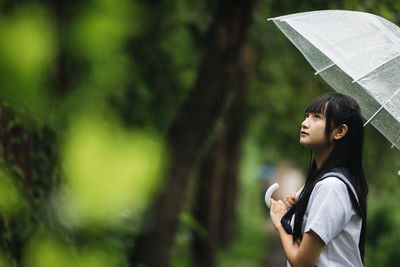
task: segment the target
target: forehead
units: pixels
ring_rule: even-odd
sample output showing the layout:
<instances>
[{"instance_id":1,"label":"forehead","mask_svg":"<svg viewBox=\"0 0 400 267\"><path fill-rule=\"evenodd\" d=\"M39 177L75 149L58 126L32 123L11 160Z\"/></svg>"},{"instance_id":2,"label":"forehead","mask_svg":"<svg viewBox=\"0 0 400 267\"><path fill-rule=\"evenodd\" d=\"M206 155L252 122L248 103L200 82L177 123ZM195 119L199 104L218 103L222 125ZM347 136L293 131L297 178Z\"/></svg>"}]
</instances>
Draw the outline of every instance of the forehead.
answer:
<instances>
[{"instance_id":1,"label":"forehead","mask_svg":"<svg viewBox=\"0 0 400 267\"><path fill-rule=\"evenodd\" d=\"M329 105L329 101L326 99L320 98L316 98L318 99L313 100L307 108L306 111L306 113L313 113L326 114L328 103Z\"/></svg>"}]
</instances>

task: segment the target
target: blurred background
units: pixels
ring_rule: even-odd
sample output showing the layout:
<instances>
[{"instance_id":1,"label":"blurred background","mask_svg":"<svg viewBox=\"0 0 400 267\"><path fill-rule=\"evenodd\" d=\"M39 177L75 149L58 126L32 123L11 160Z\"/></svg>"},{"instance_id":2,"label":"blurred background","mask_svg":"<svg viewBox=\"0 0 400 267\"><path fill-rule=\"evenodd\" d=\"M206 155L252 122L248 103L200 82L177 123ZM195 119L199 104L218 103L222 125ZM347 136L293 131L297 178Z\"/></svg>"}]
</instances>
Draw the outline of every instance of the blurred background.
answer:
<instances>
[{"instance_id":1,"label":"blurred background","mask_svg":"<svg viewBox=\"0 0 400 267\"><path fill-rule=\"evenodd\" d=\"M277 194L278 198L301 187L309 160L309 152L298 144L300 124L307 104L318 95L332 90L314 71L300 53L267 18L298 12L325 9L345 9L372 12L400 25L400 2L391 0L335 0L331 1L225 0L79 0L0 0L0 266L64 267L151 266L284 266L285 259L264 203L264 191L273 181L279 181L283 190ZM390 148L391 144L371 126L366 126L364 165L369 185L366 266L395 266L399 263L400 223L400 152Z\"/></svg>"}]
</instances>

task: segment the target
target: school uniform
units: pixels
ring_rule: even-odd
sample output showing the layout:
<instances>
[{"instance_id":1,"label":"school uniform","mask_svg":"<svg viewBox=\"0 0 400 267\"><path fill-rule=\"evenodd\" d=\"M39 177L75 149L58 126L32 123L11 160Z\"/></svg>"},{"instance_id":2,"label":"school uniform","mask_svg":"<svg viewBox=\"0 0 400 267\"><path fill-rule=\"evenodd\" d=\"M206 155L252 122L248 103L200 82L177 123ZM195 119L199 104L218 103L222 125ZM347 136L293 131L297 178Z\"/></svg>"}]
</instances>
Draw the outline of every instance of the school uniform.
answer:
<instances>
[{"instance_id":1,"label":"school uniform","mask_svg":"<svg viewBox=\"0 0 400 267\"><path fill-rule=\"evenodd\" d=\"M362 219L353 206L350 197L348 189L345 183L337 178L329 177L318 182L311 193L307 208L303 218L302 231L303 234L312 230L322 239L326 246L320 255L315 266L322 267L349 267L353 266L356 267L363 266L358 245L360 238L362 223ZM294 216L291 221L292 229L294 222ZM287 266L291 266L288 261ZM353 192L355 188L351 188Z\"/></svg>"}]
</instances>

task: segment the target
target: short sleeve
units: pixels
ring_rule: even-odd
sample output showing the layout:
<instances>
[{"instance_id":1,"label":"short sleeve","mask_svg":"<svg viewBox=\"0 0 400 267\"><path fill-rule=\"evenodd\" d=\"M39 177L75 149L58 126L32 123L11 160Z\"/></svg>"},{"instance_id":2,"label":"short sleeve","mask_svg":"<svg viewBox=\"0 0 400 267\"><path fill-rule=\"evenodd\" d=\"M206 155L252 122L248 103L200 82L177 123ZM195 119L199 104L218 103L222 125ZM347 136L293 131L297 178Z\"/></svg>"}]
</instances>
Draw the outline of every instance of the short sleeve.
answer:
<instances>
[{"instance_id":1,"label":"short sleeve","mask_svg":"<svg viewBox=\"0 0 400 267\"><path fill-rule=\"evenodd\" d=\"M322 240L326 245L339 234L350 220L352 216L355 212L352 207L350 197L346 185L338 179L334 177L329 177L316 184L310 197L309 206L308 210L309 210L304 232L308 232L311 228Z\"/></svg>"}]
</instances>

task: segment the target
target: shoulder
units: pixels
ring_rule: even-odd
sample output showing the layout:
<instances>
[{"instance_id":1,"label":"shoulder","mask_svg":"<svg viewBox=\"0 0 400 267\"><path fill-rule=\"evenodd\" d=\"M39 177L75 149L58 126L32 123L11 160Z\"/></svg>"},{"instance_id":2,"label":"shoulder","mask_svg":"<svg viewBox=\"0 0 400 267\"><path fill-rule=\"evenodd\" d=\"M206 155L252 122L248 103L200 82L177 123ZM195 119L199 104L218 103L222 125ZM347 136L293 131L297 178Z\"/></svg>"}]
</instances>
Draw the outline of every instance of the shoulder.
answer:
<instances>
[{"instance_id":1,"label":"shoulder","mask_svg":"<svg viewBox=\"0 0 400 267\"><path fill-rule=\"evenodd\" d=\"M347 187L345 183L339 179L335 177L327 177L316 184L310 196L310 200L319 202L324 201L328 201L332 205L337 205L339 202L346 206L351 202L349 194Z\"/></svg>"},{"instance_id":2,"label":"shoulder","mask_svg":"<svg viewBox=\"0 0 400 267\"><path fill-rule=\"evenodd\" d=\"M336 177L328 177L318 182L315 186L311 194L308 207L307 208L308 215L304 233L311 229L327 244L337 236L345 227L349 222L354 214L356 213L352 206L346 184Z\"/></svg>"},{"instance_id":3,"label":"shoulder","mask_svg":"<svg viewBox=\"0 0 400 267\"><path fill-rule=\"evenodd\" d=\"M315 185L314 190L315 192L315 190L320 191L318 190L327 191L335 191L342 192L342 191L347 193L347 188L344 182L343 182L339 179L335 177L328 177L320 181Z\"/></svg>"}]
</instances>

